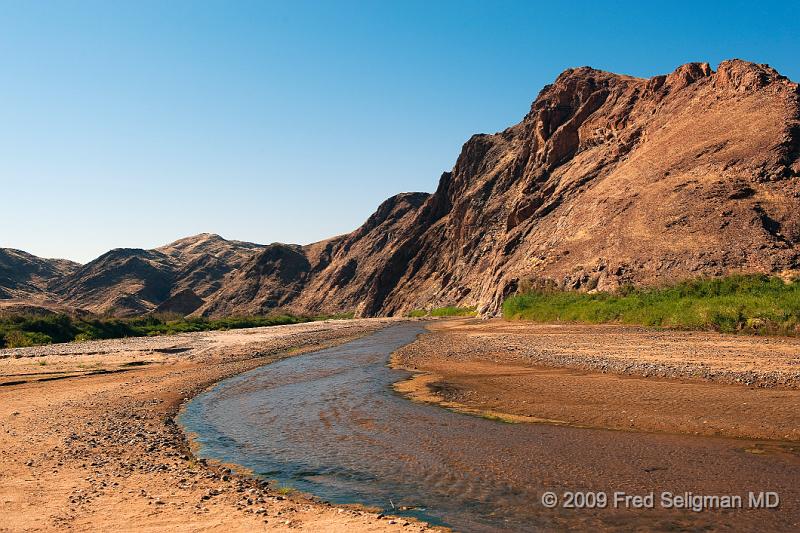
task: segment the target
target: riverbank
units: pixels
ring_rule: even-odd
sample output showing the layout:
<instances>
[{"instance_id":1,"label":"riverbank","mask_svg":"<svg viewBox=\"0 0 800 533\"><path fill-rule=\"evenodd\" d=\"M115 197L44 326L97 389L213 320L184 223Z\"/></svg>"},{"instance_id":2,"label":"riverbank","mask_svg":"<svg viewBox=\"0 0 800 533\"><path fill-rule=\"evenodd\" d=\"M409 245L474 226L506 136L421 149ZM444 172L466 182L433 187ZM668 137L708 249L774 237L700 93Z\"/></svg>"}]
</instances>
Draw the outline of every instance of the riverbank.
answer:
<instances>
[{"instance_id":1,"label":"riverbank","mask_svg":"<svg viewBox=\"0 0 800 533\"><path fill-rule=\"evenodd\" d=\"M501 321L461 320L432 323L428 328L431 332L393 354L392 365L416 373L411 379L396 384L395 389L413 399L474 414L516 422L543 422L573 426L638 431L692 434L800 443L800 338L736 336L703 332L669 331L611 325L559 325ZM757 453L772 445L756 445L751 451ZM792 445L778 447L782 450L795 449Z\"/></svg>"},{"instance_id":2,"label":"riverbank","mask_svg":"<svg viewBox=\"0 0 800 533\"><path fill-rule=\"evenodd\" d=\"M374 319L318 322L242 330L64 344L0 351L0 498L1 531L54 530L252 531L257 530L368 531L424 531L426 526L404 519L395 519L365 510L333 507L212 464L194 458L173 418L184 401L217 381L286 357L342 343L384 327L390 321Z\"/></svg>"}]
</instances>

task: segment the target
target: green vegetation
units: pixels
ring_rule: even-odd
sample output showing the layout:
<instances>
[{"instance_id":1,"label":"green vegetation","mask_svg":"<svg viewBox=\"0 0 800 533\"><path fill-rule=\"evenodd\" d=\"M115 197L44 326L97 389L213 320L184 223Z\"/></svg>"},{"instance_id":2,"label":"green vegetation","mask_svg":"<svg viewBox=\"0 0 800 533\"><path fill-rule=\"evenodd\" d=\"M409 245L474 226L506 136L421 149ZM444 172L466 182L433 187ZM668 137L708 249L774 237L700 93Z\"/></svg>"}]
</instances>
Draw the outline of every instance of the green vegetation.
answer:
<instances>
[{"instance_id":1,"label":"green vegetation","mask_svg":"<svg viewBox=\"0 0 800 533\"><path fill-rule=\"evenodd\" d=\"M342 313L338 313L327 315L321 315L314 317L314 320L331 320L335 319L339 320L352 319L356 316L354 312L344 312Z\"/></svg>"},{"instance_id":2,"label":"green vegetation","mask_svg":"<svg viewBox=\"0 0 800 533\"><path fill-rule=\"evenodd\" d=\"M497 422L508 424L515 424L519 422L509 417L505 417L494 414L488 413L481 413L480 416L485 419Z\"/></svg>"},{"instance_id":3,"label":"green vegetation","mask_svg":"<svg viewBox=\"0 0 800 533\"><path fill-rule=\"evenodd\" d=\"M47 334L37 331L27 331L13 329L4 334L4 341L0 340L0 347L6 346L9 347L26 347L44 344L49 344L52 342L52 338Z\"/></svg>"},{"instance_id":4,"label":"green vegetation","mask_svg":"<svg viewBox=\"0 0 800 533\"><path fill-rule=\"evenodd\" d=\"M476 307L459 307L449 306L447 307L435 308L430 311L430 315L434 317L442 317L465 316L476 316Z\"/></svg>"},{"instance_id":5,"label":"green vegetation","mask_svg":"<svg viewBox=\"0 0 800 533\"><path fill-rule=\"evenodd\" d=\"M549 322L618 323L682 329L708 329L731 333L800 335L800 279L786 283L780 278L763 275L737 275L724 278L693 280L662 288L640 288L625 287L618 293L597 293L593 294L558 291L540 291L523 293L508 298L503 305L504 318Z\"/></svg>"},{"instance_id":6,"label":"green vegetation","mask_svg":"<svg viewBox=\"0 0 800 533\"><path fill-rule=\"evenodd\" d=\"M446 317L469 316L476 316L476 307L461 307L449 306L447 307L442 307L429 310L414 310L408 313L408 317L416 318L428 316L435 317Z\"/></svg>"},{"instance_id":7,"label":"green vegetation","mask_svg":"<svg viewBox=\"0 0 800 533\"><path fill-rule=\"evenodd\" d=\"M283 314L278 315L222 318L223 319L189 318L166 315L150 315L143 317L127 319L90 318L75 318L62 314L42 316L34 315L20 315L0 317L0 348L13 348L64 342L162 335L190 332L237 329L298 323L318 320L352 318L352 312L334 315L314 316L298 316Z\"/></svg>"}]
</instances>

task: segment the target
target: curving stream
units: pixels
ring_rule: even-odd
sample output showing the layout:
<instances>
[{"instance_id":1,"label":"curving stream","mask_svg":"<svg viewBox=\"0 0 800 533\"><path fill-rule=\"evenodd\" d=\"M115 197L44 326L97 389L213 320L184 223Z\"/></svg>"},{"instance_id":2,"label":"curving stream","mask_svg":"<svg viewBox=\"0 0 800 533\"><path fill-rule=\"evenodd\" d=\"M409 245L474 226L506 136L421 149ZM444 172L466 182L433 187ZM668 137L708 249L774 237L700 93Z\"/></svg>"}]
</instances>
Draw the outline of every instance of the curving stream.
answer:
<instances>
[{"instance_id":1,"label":"curving stream","mask_svg":"<svg viewBox=\"0 0 800 533\"><path fill-rule=\"evenodd\" d=\"M179 418L187 432L196 435L200 456L245 466L257 474L335 503L360 503L384 509L393 514L414 516L463 531L530 530L574 527L589 528L718 528L792 530L800 520L800 461L797 454L775 445L776 453L752 454L753 443L739 440L595 430L544 425L506 424L409 401L392 391L391 384L409 375L387 367L390 354L425 330L420 324L410 323L391 327L344 345L282 360L229 379L191 400ZM776 490L782 499L779 510L692 511L658 509L660 492L705 494L742 494L747 506L747 491ZM545 508L540 502L543 491L569 491L621 491L636 495L655 491L656 509L632 510L623 507L587 510Z\"/></svg>"}]
</instances>

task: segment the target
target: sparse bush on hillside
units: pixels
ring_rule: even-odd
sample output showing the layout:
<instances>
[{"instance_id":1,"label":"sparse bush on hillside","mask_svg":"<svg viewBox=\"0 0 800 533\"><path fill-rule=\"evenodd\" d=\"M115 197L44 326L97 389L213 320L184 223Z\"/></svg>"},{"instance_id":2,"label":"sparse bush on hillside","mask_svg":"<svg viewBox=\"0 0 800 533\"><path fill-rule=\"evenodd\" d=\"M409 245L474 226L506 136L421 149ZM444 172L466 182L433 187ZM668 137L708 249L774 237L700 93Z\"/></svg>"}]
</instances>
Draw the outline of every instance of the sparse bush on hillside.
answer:
<instances>
[{"instance_id":1,"label":"sparse bush on hillside","mask_svg":"<svg viewBox=\"0 0 800 533\"><path fill-rule=\"evenodd\" d=\"M504 318L549 322L618 323L659 327L689 329L707 329L731 333L800 335L800 281L785 282L780 278L763 275L737 275L723 278L693 280L662 288L640 288L626 287L618 293L585 293L549 290L532 291L510 297L503 304Z\"/></svg>"}]
</instances>

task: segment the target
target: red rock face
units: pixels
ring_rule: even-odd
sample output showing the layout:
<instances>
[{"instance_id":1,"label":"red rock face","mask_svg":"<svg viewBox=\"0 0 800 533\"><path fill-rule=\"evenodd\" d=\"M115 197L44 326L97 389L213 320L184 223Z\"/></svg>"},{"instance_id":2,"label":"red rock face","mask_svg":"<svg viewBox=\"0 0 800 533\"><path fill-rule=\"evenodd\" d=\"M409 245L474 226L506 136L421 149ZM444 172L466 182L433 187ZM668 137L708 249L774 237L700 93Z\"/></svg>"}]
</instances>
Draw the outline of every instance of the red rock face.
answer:
<instances>
[{"instance_id":1,"label":"red rock face","mask_svg":"<svg viewBox=\"0 0 800 533\"><path fill-rule=\"evenodd\" d=\"M355 310L362 315L395 314L429 306L474 304L484 313L496 313L503 299L523 284L548 284L576 290L613 290L622 283L655 284L698 276L714 276L737 271L778 272L800 268L797 245L800 237L800 111L798 86L767 66L736 60L723 62L714 73L708 64L688 63L669 75L642 79L583 68L567 70L542 91L521 123L493 135L474 135L465 145L452 171L443 174L435 194L399 195L385 202L366 224L351 234L303 248L311 266L283 307L310 312ZM257 280L244 269L229 278L204 311L207 315L263 309L257 301L243 302L239 289L248 285L270 285L270 273Z\"/></svg>"}]
</instances>

